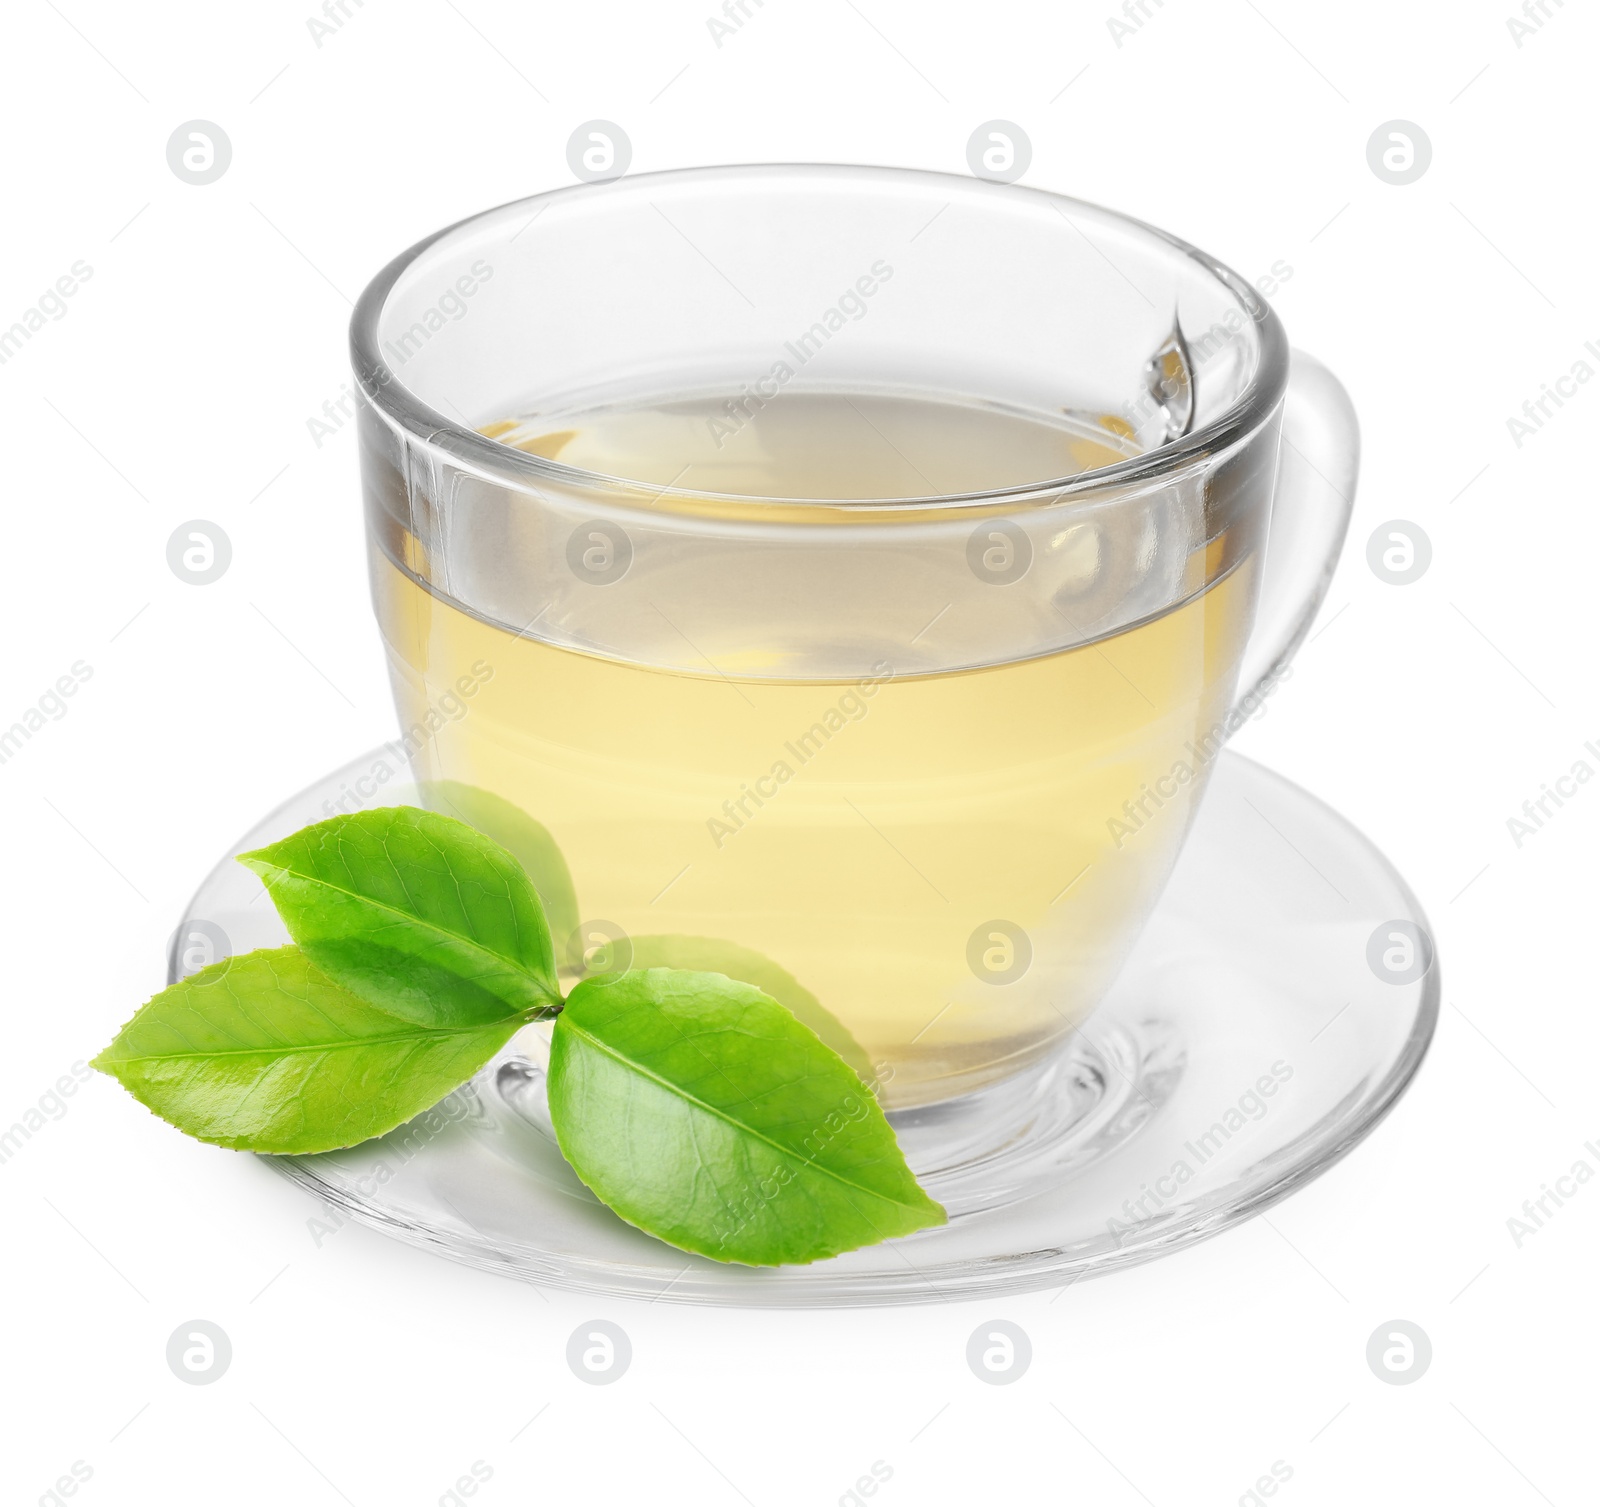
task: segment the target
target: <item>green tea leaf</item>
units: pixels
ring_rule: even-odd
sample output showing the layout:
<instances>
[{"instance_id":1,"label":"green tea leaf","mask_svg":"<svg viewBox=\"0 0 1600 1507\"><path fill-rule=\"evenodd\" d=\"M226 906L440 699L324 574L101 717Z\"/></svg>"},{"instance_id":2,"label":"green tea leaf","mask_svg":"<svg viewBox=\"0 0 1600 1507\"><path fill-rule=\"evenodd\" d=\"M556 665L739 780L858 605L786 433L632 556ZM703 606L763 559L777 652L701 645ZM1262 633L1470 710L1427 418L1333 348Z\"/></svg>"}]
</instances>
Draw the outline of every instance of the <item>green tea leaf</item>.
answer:
<instances>
[{"instance_id":1,"label":"green tea leaf","mask_svg":"<svg viewBox=\"0 0 1600 1507\"><path fill-rule=\"evenodd\" d=\"M688 971L720 973L755 987L785 1007L845 1061L865 1083L872 1084L875 1074L869 1057L847 1028L787 971L758 952L721 939L668 935L631 938L631 968L640 971L657 967Z\"/></svg>"},{"instance_id":2,"label":"green tea leaf","mask_svg":"<svg viewBox=\"0 0 1600 1507\"><path fill-rule=\"evenodd\" d=\"M540 898L552 937L559 942L571 936L581 922L572 878L563 854L548 829L515 804L478 787L457 780L422 781L419 787L427 807L467 823L510 852L521 864Z\"/></svg>"},{"instance_id":3,"label":"green tea leaf","mask_svg":"<svg viewBox=\"0 0 1600 1507\"><path fill-rule=\"evenodd\" d=\"M755 1265L810 1262L945 1221L944 1211L919 1188L877 1103L848 1065L781 1006L751 985L714 974L652 969L577 985L554 1027L548 1082L551 1117L561 1149L584 1182L621 1217L670 1244L720 1260Z\"/></svg>"},{"instance_id":4,"label":"green tea leaf","mask_svg":"<svg viewBox=\"0 0 1600 1507\"><path fill-rule=\"evenodd\" d=\"M213 964L152 998L93 1062L160 1117L197 1139L236 1149L275 1153L312 1153L346 1147L386 1132L430 1108L474 1074L514 1035L521 1022L513 1016L486 1024L440 1028L421 1027L374 1008L320 974L296 946L247 953Z\"/></svg>"},{"instance_id":5,"label":"green tea leaf","mask_svg":"<svg viewBox=\"0 0 1600 1507\"><path fill-rule=\"evenodd\" d=\"M364 1000L392 1015L430 1027L484 1023L560 1004L551 941L536 892L515 858L462 821L412 807L386 807L325 820L238 860L261 875L291 935L317 968Z\"/></svg>"}]
</instances>

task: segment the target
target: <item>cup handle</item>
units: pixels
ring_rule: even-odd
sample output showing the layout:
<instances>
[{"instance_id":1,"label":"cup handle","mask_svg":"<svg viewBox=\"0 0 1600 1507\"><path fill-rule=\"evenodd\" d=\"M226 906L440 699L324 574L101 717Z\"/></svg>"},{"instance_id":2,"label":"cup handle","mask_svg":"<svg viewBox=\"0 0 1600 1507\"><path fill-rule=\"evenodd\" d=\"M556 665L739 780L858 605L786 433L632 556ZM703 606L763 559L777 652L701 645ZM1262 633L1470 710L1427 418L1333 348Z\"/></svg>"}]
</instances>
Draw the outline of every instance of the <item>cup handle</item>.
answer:
<instances>
[{"instance_id":1,"label":"cup handle","mask_svg":"<svg viewBox=\"0 0 1600 1507\"><path fill-rule=\"evenodd\" d=\"M1352 510L1359 460L1359 426L1349 394L1326 367L1298 349L1292 352L1290 379L1283 404L1275 488L1255 624L1241 664L1236 710L1258 701L1268 684L1277 678L1302 643L1325 596L1343 544Z\"/></svg>"}]
</instances>

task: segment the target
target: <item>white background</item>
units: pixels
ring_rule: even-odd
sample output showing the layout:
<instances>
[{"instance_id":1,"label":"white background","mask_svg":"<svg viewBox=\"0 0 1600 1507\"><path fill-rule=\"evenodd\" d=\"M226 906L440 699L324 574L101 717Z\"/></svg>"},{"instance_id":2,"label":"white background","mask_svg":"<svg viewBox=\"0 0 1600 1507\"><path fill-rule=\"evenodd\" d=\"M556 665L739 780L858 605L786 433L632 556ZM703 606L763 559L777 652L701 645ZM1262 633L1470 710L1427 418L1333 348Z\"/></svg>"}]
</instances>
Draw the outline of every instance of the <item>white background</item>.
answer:
<instances>
[{"instance_id":1,"label":"white background","mask_svg":"<svg viewBox=\"0 0 1600 1507\"><path fill-rule=\"evenodd\" d=\"M0 768L7 956L0 1127L22 1116L162 983L162 945L199 877L271 805L395 731L366 585L351 432L316 448L306 421L344 387L349 300L399 248L471 211L568 181L567 136L595 116L627 129L637 170L726 161L853 160L963 171L970 131L996 116L1022 124L1035 148L1026 179L1151 219L1255 276L1284 259L1294 271L1274 300L1292 335L1346 381L1364 423L1364 470L1346 557L1296 673L1238 743L1335 804L1387 850L1423 897L1440 941L1447 1004L1432 1053L1412 1091L1366 1145L1265 1219L1130 1274L998 1302L788 1316L596 1301L473 1273L353 1226L315 1244L312 1203L252 1159L185 1141L97 1076L1 1166L0 1497L27 1506L82 1461L84 1504L433 1504L478 1460L494 1472L476 1502L835 1503L876 1460L893 1469L878 1502L1234 1503L1278 1460L1293 1470L1280 1502L1592 1502L1598 1186L1589 1184L1519 1250L1506 1223L1596 1139L1592 852L1600 789L1590 784L1519 850L1505 822L1600 737L1593 663L1597 492L1588 463L1600 387L1586 388L1519 449L1505 423L1596 339L1592 11L1571 3L1515 45L1504 0L1409 5L1169 0L1117 46L1103 4L931 5L895 0L768 0L719 50L705 26L710 0L534 7L493 0L370 0L317 47L304 0L242 6L15 0L4 13L7 234L0 238L0 327L82 258L94 275L0 372L8 510L0 725L16 718L79 659L94 670L68 708ZM593 1316L628 1329L634 1367L615 1387L583 1386L563 1361L568 1333ZM1004 1316L1032 1335L1033 1367L1015 1386L982 1386L963 1359L974 1326ZM1364 560L1367 536L1393 517L1421 523L1435 548L1430 572L1405 588L1380 583ZM232 1336L233 1367L215 1386L182 1386L164 1363L167 1335L199 1316ZM167 535L193 517L220 522L235 548L228 575L200 590L168 571ZM1395 1317L1424 1327L1435 1359L1414 1386L1382 1385L1364 1362L1368 1334ZM164 157L174 127L200 117L224 126L234 162L210 187L179 182ZM1373 128L1399 116L1424 127L1435 157L1418 183L1386 185L1366 165Z\"/></svg>"}]
</instances>

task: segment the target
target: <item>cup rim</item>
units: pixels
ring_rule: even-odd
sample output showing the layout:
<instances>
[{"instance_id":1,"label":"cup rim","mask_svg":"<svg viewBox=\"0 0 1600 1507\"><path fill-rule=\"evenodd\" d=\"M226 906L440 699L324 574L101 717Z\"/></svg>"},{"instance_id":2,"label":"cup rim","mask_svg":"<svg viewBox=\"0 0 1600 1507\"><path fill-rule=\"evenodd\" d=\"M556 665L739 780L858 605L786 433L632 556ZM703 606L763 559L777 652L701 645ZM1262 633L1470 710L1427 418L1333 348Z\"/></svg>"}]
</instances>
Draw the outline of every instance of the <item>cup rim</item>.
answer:
<instances>
[{"instance_id":1,"label":"cup rim","mask_svg":"<svg viewBox=\"0 0 1600 1507\"><path fill-rule=\"evenodd\" d=\"M442 227L398 254L371 279L355 305L349 328L351 361L359 390L370 405L412 440L444 452L454 466L503 485L537 491L541 485L604 495L609 504L642 498L653 511L698 510L708 503L758 522L764 515L776 521L795 507L843 514L877 513L901 515L957 509L1050 505L1094 493L1164 482L1190 465L1204 462L1255 432L1278 409L1288 384L1290 347L1281 320L1253 286L1229 266L1179 237L1135 217L1051 190L923 169L875 165L818 163L747 163L678 168L571 185L504 202ZM1184 436L1126 460L1066 476L1009 487L886 499L806 498L717 493L694 487L658 486L566 464L507 446L432 408L407 386L382 356L378 330L388 296L411 265L432 246L474 224L525 207L540 215L553 201L595 196L625 185L820 175L865 179L903 178L942 181L957 189L1029 197L1082 210L1138 231L1196 264L1237 301L1256 327L1261 355L1245 387L1224 412Z\"/></svg>"}]
</instances>

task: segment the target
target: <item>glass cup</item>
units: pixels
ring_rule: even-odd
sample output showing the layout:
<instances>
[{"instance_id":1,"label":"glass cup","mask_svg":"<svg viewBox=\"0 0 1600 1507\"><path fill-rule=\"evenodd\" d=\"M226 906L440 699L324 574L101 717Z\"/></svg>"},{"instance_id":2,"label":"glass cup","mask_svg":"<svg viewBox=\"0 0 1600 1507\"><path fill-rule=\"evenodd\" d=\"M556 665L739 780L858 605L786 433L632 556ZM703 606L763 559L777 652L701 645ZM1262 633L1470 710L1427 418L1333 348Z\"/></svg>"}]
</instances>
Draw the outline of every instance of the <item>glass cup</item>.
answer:
<instances>
[{"instance_id":1,"label":"glass cup","mask_svg":"<svg viewBox=\"0 0 1600 1507\"><path fill-rule=\"evenodd\" d=\"M760 983L871 1075L890 1110L1020 1103L1108 988L1162 892L1223 742L1275 684L1321 601L1348 522L1358 450L1349 399L1322 366L1289 350L1280 321L1249 283L1197 249L1137 221L1047 192L937 174L863 167L773 166L686 170L576 187L504 205L430 236L392 262L364 292L351 325L372 584L408 755L429 801L494 830L526 858L570 976L654 964L713 968Z\"/></svg>"}]
</instances>

